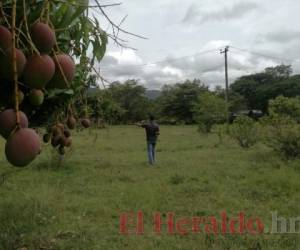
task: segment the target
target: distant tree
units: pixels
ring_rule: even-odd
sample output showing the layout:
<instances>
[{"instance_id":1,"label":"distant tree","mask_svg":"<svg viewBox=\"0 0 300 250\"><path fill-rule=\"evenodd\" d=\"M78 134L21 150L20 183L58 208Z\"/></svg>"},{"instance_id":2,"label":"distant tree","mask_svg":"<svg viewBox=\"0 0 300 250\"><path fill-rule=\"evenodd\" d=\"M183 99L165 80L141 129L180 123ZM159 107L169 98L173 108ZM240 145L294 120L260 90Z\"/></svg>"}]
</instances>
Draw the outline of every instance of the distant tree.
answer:
<instances>
[{"instance_id":1,"label":"distant tree","mask_svg":"<svg viewBox=\"0 0 300 250\"><path fill-rule=\"evenodd\" d=\"M268 67L265 69L265 73L266 73L273 76L274 78L284 80L289 78L293 71L291 65L286 65L282 64L274 67Z\"/></svg>"},{"instance_id":2,"label":"distant tree","mask_svg":"<svg viewBox=\"0 0 300 250\"><path fill-rule=\"evenodd\" d=\"M264 73L260 73L252 75L244 76L243 76L236 80L230 87L231 90L239 94L245 98L249 109L261 109L262 105L261 104L257 102L257 94L259 91L259 87L264 85L269 82L269 83L274 81L273 77L268 74Z\"/></svg>"},{"instance_id":3,"label":"distant tree","mask_svg":"<svg viewBox=\"0 0 300 250\"><path fill-rule=\"evenodd\" d=\"M243 96L247 101L247 105L249 109L259 109L267 113L268 107L268 103L270 99L273 99L280 95L288 97L292 97L300 95L300 75L291 76L292 70L290 65L278 65L280 66L266 68L264 72L240 77L230 87L231 90Z\"/></svg>"},{"instance_id":4,"label":"distant tree","mask_svg":"<svg viewBox=\"0 0 300 250\"><path fill-rule=\"evenodd\" d=\"M96 120L98 124L103 123L113 124L117 124L122 122L122 118L125 112L125 111L111 96L108 92L107 90L102 90L98 89L98 91L96 91L88 97L88 104L90 108L91 113L91 117L92 117Z\"/></svg>"},{"instance_id":5,"label":"distant tree","mask_svg":"<svg viewBox=\"0 0 300 250\"><path fill-rule=\"evenodd\" d=\"M159 104L160 110L160 115L165 118L170 119L174 119L179 122L184 122L190 124L195 122L195 118L194 116L195 112L194 108L198 101L199 94L203 92L208 91L208 88L202 84L200 80L196 79L192 81L188 80L182 83L178 83L174 85L165 85L162 90L160 97L157 100Z\"/></svg>"},{"instance_id":6,"label":"distant tree","mask_svg":"<svg viewBox=\"0 0 300 250\"><path fill-rule=\"evenodd\" d=\"M229 90L228 98L229 100L229 111L232 112L236 112L242 110L246 110L247 108L247 101L245 98L245 97L238 93L231 90ZM215 95L225 100L225 89L224 89L219 86L217 86L214 91Z\"/></svg>"},{"instance_id":7,"label":"distant tree","mask_svg":"<svg viewBox=\"0 0 300 250\"><path fill-rule=\"evenodd\" d=\"M129 123L139 121L147 118L150 111L150 100L146 97L145 92L146 90L144 86L139 85L137 80L128 80L124 83L116 82L111 84L107 91L111 97L124 111L124 113L121 119L124 123Z\"/></svg>"},{"instance_id":8,"label":"distant tree","mask_svg":"<svg viewBox=\"0 0 300 250\"><path fill-rule=\"evenodd\" d=\"M300 75L296 75L287 79L277 82L263 86L259 87L257 93L257 102L261 105L261 109L267 112L269 100L273 99L281 95L287 97L294 97L300 95Z\"/></svg>"},{"instance_id":9,"label":"distant tree","mask_svg":"<svg viewBox=\"0 0 300 250\"><path fill-rule=\"evenodd\" d=\"M226 103L224 99L220 97L219 97L213 93L206 91L198 96L198 101L194 108L194 112L195 112L194 118L197 122L199 126L199 131L202 132L206 132L204 133L210 132L213 125L223 123L226 121Z\"/></svg>"}]
</instances>

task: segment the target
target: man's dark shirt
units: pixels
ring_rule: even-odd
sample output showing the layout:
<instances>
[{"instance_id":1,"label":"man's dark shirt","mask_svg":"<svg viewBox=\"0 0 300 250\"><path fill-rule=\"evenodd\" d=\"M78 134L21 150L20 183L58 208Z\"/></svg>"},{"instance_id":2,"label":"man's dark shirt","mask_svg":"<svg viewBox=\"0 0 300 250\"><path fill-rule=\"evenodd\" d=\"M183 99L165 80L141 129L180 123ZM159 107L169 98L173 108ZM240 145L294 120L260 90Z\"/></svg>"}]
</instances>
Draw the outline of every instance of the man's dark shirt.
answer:
<instances>
[{"instance_id":1,"label":"man's dark shirt","mask_svg":"<svg viewBox=\"0 0 300 250\"><path fill-rule=\"evenodd\" d=\"M154 123L150 123L146 124L143 124L142 127L145 128L146 132L146 137L148 142L152 143L156 143L157 138L159 134L159 128L158 124Z\"/></svg>"}]
</instances>

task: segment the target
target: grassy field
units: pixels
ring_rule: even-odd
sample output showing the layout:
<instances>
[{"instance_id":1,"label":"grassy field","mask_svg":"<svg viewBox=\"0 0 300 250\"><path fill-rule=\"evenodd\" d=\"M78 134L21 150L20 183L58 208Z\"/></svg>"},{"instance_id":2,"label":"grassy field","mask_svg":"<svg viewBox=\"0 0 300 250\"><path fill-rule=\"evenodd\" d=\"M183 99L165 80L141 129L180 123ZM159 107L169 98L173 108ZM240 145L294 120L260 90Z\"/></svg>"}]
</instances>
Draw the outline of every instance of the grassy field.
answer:
<instances>
[{"instance_id":1,"label":"grassy field","mask_svg":"<svg viewBox=\"0 0 300 250\"><path fill-rule=\"evenodd\" d=\"M68 154L62 167L57 167L57 157L49 146L44 146L42 155L29 167L19 170L8 165L4 156L4 140L0 140L1 156L0 160L1 166L0 172L4 177L0 179L0 249L66 249L105 249L179 249L300 249L299 234L284 234L276 235L267 233L258 235L244 234L245 235L194 233L168 235L165 226L161 235L156 235L152 229L152 215L159 211L166 220L166 212L174 212L176 218L206 217L213 216L220 218L221 211L226 211L229 217L237 217L239 212L244 212L247 217L259 217L264 223L266 230L271 226L272 217L271 212L277 212L279 216L287 218L300 216L300 161L287 163L280 161L266 146L259 144L248 150L241 149L235 142L226 137L221 145L216 135L198 135L194 126L162 126L160 140L157 147L158 162L155 167L149 167L146 161L146 148L143 130L132 126L115 126L104 130L83 131L74 135L74 146ZM145 235L132 235L124 236L119 233L119 217L122 212L143 210L145 218Z\"/></svg>"}]
</instances>

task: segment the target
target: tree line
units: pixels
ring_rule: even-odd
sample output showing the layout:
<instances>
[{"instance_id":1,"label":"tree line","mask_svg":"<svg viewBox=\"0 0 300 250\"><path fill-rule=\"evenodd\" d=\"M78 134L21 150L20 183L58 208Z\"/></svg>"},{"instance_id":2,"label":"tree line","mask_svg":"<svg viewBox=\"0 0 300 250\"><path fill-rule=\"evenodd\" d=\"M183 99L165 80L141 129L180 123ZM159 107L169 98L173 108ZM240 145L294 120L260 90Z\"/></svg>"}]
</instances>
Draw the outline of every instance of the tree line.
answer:
<instances>
[{"instance_id":1,"label":"tree line","mask_svg":"<svg viewBox=\"0 0 300 250\"><path fill-rule=\"evenodd\" d=\"M100 121L111 124L128 124L147 119L149 114L153 114L161 123L170 124L191 124L198 123L200 119L205 120L209 131L209 123L220 123L226 121L226 112L225 93L223 88L219 87L211 90L198 79L189 80L171 85L164 85L156 98L149 98L147 89L136 80L132 79L124 82L114 82L107 89L89 88L87 94L87 103L90 116ZM233 113L243 110L260 110L267 114L269 101L281 95L287 97L294 97L300 95L300 75L292 75L292 69L290 65L278 65L278 66L266 68L263 72L242 76L230 85L229 92L229 111Z\"/></svg>"}]
</instances>

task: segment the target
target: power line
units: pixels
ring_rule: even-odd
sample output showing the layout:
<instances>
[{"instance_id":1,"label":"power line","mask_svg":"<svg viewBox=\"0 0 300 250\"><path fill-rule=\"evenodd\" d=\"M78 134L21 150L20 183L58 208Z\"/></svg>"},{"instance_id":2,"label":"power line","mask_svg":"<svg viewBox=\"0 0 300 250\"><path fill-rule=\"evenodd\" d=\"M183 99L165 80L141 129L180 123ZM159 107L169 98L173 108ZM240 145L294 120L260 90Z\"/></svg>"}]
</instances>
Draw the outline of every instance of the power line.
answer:
<instances>
[{"instance_id":1,"label":"power line","mask_svg":"<svg viewBox=\"0 0 300 250\"><path fill-rule=\"evenodd\" d=\"M181 60L187 58L195 57L196 56L205 54L209 53L216 52L220 51L221 48L217 48L217 49L208 50L199 52L194 54L184 56L172 59L168 59L152 62L143 64L135 65L131 65L129 66L134 68L136 67L140 67L155 66L153 65L163 63L167 62L171 62ZM112 65L114 66L102 67L101 66L101 70L104 69L109 69L113 67L119 67L122 65Z\"/></svg>"},{"instance_id":2,"label":"power line","mask_svg":"<svg viewBox=\"0 0 300 250\"><path fill-rule=\"evenodd\" d=\"M184 56L171 59L169 59L161 60L143 64L133 65L127 65L131 68L147 67L151 66L155 66L162 63L178 61L187 58L189 58L209 53L223 51L221 50L225 48L223 46L222 48L218 48L209 50L201 51L200 52L189 55ZM283 61L296 62L300 63L300 59L295 59L281 58L274 56L268 55L254 51L247 49L240 48L233 46L228 46L228 48L232 48L231 52L235 53L242 52L250 53L250 54L265 58L268 58L274 60L279 61L283 64ZM103 69L100 65L100 69L105 71L104 72L104 73L111 69L118 67L122 67L124 65L110 65L112 66L103 67ZM207 70L207 68L204 72L197 72L201 75L206 74L204 73L210 70L211 69ZM252 70L242 70L248 73L252 73ZM212 70L216 68L214 66L211 70Z\"/></svg>"},{"instance_id":3,"label":"power line","mask_svg":"<svg viewBox=\"0 0 300 250\"><path fill-rule=\"evenodd\" d=\"M281 58L269 55L264 54L254 51L248 49L244 49L233 46L230 46L230 48L240 51L249 53L255 55L266 58L272 59L278 61L282 61L280 62L284 61L295 62L300 62L300 60L298 59Z\"/></svg>"},{"instance_id":4,"label":"power line","mask_svg":"<svg viewBox=\"0 0 300 250\"><path fill-rule=\"evenodd\" d=\"M155 66L157 64L178 61L187 58L195 57L196 56L214 52L218 52L223 48L219 48L215 49L207 50L192 54L184 56L171 59L172 58L169 59L161 60L147 63L134 65L129 65L131 69L132 68ZM267 58L278 61L283 62L283 61L296 62L300 63L300 59L281 58L279 57L268 55L254 51L233 46L228 47L241 52L244 52L261 57ZM122 66L123 65L114 65L110 66L102 67L100 65L101 70L109 70L109 69ZM235 53L234 50L233 53Z\"/></svg>"}]
</instances>

